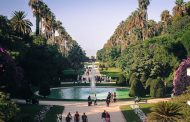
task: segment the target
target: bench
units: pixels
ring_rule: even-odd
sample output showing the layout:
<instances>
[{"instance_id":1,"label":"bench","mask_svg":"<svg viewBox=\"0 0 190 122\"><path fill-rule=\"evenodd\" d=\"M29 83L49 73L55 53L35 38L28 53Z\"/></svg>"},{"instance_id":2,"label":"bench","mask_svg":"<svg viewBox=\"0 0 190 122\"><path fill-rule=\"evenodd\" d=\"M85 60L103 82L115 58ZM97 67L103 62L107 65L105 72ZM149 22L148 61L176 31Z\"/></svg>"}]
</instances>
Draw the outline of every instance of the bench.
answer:
<instances>
[{"instance_id":1,"label":"bench","mask_svg":"<svg viewBox=\"0 0 190 122\"><path fill-rule=\"evenodd\" d=\"M139 103L140 102L142 102L147 103L147 99L140 99Z\"/></svg>"},{"instance_id":2,"label":"bench","mask_svg":"<svg viewBox=\"0 0 190 122\"><path fill-rule=\"evenodd\" d=\"M142 102L147 103L147 99L143 99L140 98L136 99L133 101L136 103Z\"/></svg>"}]
</instances>

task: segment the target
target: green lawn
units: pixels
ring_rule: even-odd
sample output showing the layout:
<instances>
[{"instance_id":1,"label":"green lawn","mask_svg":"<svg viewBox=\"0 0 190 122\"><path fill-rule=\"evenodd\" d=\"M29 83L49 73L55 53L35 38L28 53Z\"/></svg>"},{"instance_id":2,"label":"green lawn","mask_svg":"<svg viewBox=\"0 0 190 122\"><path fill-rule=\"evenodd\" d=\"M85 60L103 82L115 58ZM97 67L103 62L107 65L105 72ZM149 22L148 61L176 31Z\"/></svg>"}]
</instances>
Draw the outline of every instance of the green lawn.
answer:
<instances>
[{"instance_id":1,"label":"green lawn","mask_svg":"<svg viewBox=\"0 0 190 122\"><path fill-rule=\"evenodd\" d=\"M105 75L109 77L119 77L119 76L121 73L121 69L117 68L109 68L106 70L107 69L101 70L100 69L100 73L103 75Z\"/></svg>"},{"instance_id":2,"label":"green lawn","mask_svg":"<svg viewBox=\"0 0 190 122\"><path fill-rule=\"evenodd\" d=\"M16 121L22 121L19 119L23 118L22 119L23 122L28 122L26 121L30 122L33 122L34 121L33 118L35 117L36 113L37 113L45 106L40 105L36 105L30 104L32 105L24 104L19 104L18 107L20 108L20 112L18 113L17 118L18 120Z\"/></svg>"},{"instance_id":3,"label":"green lawn","mask_svg":"<svg viewBox=\"0 0 190 122\"><path fill-rule=\"evenodd\" d=\"M139 106L141 109L146 115L151 112L150 109L154 106L153 102L152 104L140 104L140 106Z\"/></svg>"},{"instance_id":4,"label":"green lawn","mask_svg":"<svg viewBox=\"0 0 190 122\"><path fill-rule=\"evenodd\" d=\"M141 120L139 118L134 112L129 105L124 105L126 106L121 106L120 108L124 116L127 121L128 122L141 122Z\"/></svg>"},{"instance_id":5,"label":"green lawn","mask_svg":"<svg viewBox=\"0 0 190 122\"><path fill-rule=\"evenodd\" d=\"M58 114L59 114L63 112L64 108L63 106L53 106L53 108L51 108L51 109L47 114L45 120L44 118L44 122L58 122L56 121L57 115Z\"/></svg>"},{"instance_id":6,"label":"green lawn","mask_svg":"<svg viewBox=\"0 0 190 122\"><path fill-rule=\"evenodd\" d=\"M127 121L128 122L141 122L139 118L130 107L129 105L124 105L126 106L121 106L120 108L124 116ZM150 114L150 108L155 104L139 104L140 109L147 115L149 112Z\"/></svg>"},{"instance_id":7,"label":"green lawn","mask_svg":"<svg viewBox=\"0 0 190 122\"><path fill-rule=\"evenodd\" d=\"M15 122L19 121L19 122L23 121L21 122L33 122L34 120L35 115L41 111L43 109L44 105L40 105L26 104L19 104L20 111L17 116L17 118ZM46 117L43 122L56 122L57 116L57 114L59 114L63 112L64 108L63 106L53 106L50 110L46 115Z\"/></svg>"},{"instance_id":8,"label":"green lawn","mask_svg":"<svg viewBox=\"0 0 190 122\"><path fill-rule=\"evenodd\" d=\"M77 75L76 71L72 69L66 69L68 70L64 70L64 74L67 75ZM84 70L82 69L81 69L78 71L80 75L83 75L84 74Z\"/></svg>"}]
</instances>

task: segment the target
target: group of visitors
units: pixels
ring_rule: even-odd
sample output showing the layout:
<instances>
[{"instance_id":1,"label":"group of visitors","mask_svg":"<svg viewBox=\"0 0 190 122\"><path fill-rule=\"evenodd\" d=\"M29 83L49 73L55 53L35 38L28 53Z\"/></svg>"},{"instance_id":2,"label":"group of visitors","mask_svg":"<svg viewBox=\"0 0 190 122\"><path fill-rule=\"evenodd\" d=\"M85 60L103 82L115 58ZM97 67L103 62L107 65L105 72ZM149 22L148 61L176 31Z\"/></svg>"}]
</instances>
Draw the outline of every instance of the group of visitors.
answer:
<instances>
[{"instance_id":1,"label":"group of visitors","mask_svg":"<svg viewBox=\"0 0 190 122\"><path fill-rule=\"evenodd\" d=\"M100 82L100 84L103 80L104 82L104 78L100 76L95 76L95 80L96 82Z\"/></svg>"},{"instance_id":2,"label":"group of visitors","mask_svg":"<svg viewBox=\"0 0 190 122\"><path fill-rule=\"evenodd\" d=\"M102 122L110 122L110 114L108 112L107 113L105 109L101 116L102 120Z\"/></svg>"},{"instance_id":3,"label":"group of visitors","mask_svg":"<svg viewBox=\"0 0 190 122\"><path fill-rule=\"evenodd\" d=\"M105 109L104 111L101 115L102 122L110 122L110 115ZM80 114L79 114L77 110L76 113L74 115L74 122L80 122ZM85 111L81 117L81 121L82 120L81 122L87 122L88 122L88 118L86 114L85 115ZM66 117L65 120L67 122L71 122L72 118L72 116L70 112L69 112ZM60 122L62 122L62 115L60 114L58 115L59 121Z\"/></svg>"},{"instance_id":4,"label":"group of visitors","mask_svg":"<svg viewBox=\"0 0 190 122\"><path fill-rule=\"evenodd\" d=\"M80 115L77 110L74 116L74 122L80 122ZM86 113L85 115L85 111L81 117L82 122L88 122L88 119ZM70 112L69 112L66 117L65 120L67 122L71 122L72 118L72 116Z\"/></svg>"},{"instance_id":5,"label":"group of visitors","mask_svg":"<svg viewBox=\"0 0 190 122\"><path fill-rule=\"evenodd\" d=\"M95 81L101 83L103 81L110 82L111 81L111 77L105 76L97 76L99 75L95 76Z\"/></svg>"},{"instance_id":6,"label":"group of visitors","mask_svg":"<svg viewBox=\"0 0 190 122\"><path fill-rule=\"evenodd\" d=\"M88 106L91 106L92 104L92 100L90 95L88 98ZM94 100L94 105L97 105L97 98L95 93Z\"/></svg>"},{"instance_id":7,"label":"group of visitors","mask_svg":"<svg viewBox=\"0 0 190 122\"><path fill-rule=\"evenodd\" d=\"M106 100L106 104L108 108L110 103L110 102L115 103L116 101L116 92L110 93L112 92L108 92L108 94ZM92 104L92 100L90 95L89 94L88 101L88 106L91 106ZM94 105L97 105L97 98L95 93L94 100Z\"/></svg>"},{"instance_id":8,"label":"group of visitors","mask_svg":"<svg viewBox=\"0 0 190 122\"><path fill-rule=\"evenodd\" d=\"M116 92L113 93L109 92L108 93L108 97L107 95L106 102L108 108L110 103L110 102L114 102L115 104L116 100Z\"/></svg>"}]
</instances>

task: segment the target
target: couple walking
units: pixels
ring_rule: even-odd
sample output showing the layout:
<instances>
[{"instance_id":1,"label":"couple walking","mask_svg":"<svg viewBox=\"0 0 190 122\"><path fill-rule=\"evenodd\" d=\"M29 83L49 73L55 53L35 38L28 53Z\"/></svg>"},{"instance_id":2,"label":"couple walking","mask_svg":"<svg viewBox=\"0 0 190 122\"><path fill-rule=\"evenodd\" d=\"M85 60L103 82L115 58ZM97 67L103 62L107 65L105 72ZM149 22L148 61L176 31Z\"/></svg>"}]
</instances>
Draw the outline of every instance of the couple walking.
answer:
<instances>
[{"instance_id":1,"label":"couple walking","mask_svg":"<svg viewBox=\"0 0 190 122\"><path fill-rule=\"evenodd\" d=\"M101 119L102 117L102 122L110 122L110 114L104 110L103 114L102 112L102 116Z\"/></svg>"},{"instance_id":2,"label":"couple walking","mask_svg":"<svg viewBox=\"0 0 190 122\"><path fill-rule=\"evenodd\" d=\"M92 100L90 95L88 98L88 106L91 106L92 104ZM94 101L94 105L97 105L97 98L95 93Z\"/></svg>"}]
</instances>

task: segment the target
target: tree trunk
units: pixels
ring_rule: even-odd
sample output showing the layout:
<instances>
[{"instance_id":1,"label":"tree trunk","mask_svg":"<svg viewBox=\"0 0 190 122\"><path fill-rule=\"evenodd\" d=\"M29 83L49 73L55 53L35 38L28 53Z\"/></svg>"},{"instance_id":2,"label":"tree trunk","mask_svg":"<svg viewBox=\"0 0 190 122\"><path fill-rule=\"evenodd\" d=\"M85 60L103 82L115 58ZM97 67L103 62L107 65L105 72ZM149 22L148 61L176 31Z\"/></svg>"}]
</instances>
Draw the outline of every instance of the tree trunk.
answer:
<instances>
[{"instance_id":1,"label":"tree trunk","mask_svg":"<svg viewBox=\"0 0 190 122\"><path fill-rule=\"evenodd\" d=\"M39 13L37 13L36 18L36 36L40 35L39 34L39 24L40 22Z\"/></svg>"}]
</instances>

